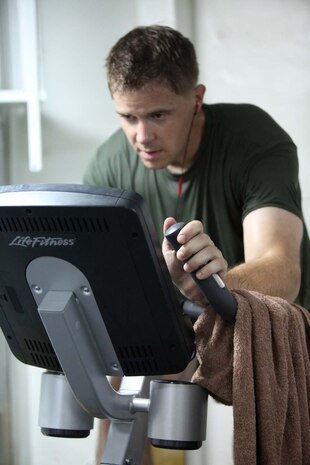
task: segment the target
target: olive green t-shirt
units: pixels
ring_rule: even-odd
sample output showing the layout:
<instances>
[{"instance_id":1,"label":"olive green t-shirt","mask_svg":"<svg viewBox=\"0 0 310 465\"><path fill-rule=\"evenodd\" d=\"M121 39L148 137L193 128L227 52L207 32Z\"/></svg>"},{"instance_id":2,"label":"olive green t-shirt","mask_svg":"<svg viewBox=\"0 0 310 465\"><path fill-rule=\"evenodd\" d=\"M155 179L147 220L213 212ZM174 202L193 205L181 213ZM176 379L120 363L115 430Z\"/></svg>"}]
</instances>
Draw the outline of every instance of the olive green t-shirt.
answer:
<instances>
[{"instance_id":1,"label":"olive green t-shirt","mask_svg":"<svg viewBox=\"0 0 310 465\"><path fill-rule=\"evenodd\" d=\"M121 129L115 133L99 147L84 176L84 182L91 185L115 187L138 192L147 202L160 239L163 239L162 227L164 219L169 216L175 217L177 221L189 221L197 218L203 222L205 229L231 266L244 261L243 236L242 221L249 212L262 207L273 206L285 209L302 218L301 195L298 178L298 163L296 146L286 132L265 112L256 106L247 104L215 104L202 106L206 117L205 128L200 146L194 163L184 176L181 198L177 196L179 176L165 169L153 170L146 168L137 155ZM304 307L310 309L310 244L305 226L301 255L302 267L302 283L299 301Z\"/></svg>"}]
</instances>

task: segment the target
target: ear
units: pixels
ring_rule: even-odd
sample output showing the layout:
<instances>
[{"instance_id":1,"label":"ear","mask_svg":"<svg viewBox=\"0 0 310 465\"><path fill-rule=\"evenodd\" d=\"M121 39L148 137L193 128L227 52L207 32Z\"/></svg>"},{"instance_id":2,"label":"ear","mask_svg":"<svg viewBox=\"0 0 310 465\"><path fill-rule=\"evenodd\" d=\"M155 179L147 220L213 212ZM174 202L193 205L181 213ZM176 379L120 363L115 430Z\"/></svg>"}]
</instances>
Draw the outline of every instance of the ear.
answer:
<instances>
[{"instance_id":1,"label":"ear","mask_svg":"<svg viewBox=\"0 0 310 465\"><path fill-rule=\"evenodd\" d=\"M204 96L206 89L206 88L204 85L200 84L196 86L194 90L195 106L194 114L197 114L201 108L201 107L203 103Z\"/></svg>"}]
</instances>

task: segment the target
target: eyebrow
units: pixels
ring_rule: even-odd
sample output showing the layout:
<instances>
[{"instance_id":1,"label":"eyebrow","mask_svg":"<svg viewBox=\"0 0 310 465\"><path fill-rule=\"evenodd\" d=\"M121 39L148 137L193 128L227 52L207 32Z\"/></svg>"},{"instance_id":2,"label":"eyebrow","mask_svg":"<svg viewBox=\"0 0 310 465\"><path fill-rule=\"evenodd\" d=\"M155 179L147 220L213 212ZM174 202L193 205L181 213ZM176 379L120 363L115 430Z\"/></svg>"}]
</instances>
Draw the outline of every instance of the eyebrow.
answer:
<instances>
[{"instance_id":1,"label":"eyebrow","mask_svg":"<svg viewBox=\"0 0 310 465\"><path fill-rule=\"evenodd\" d=\"M162 113L166 113L168 114L173 112L173 109L155 109L157 110L153 110L147 113L146 116L151 116L155 114ZM115 111L121 116L132 116L136 117L137 116L133 113L124 111L125 112L119 111Z\"/></svg>"}]
</instances>

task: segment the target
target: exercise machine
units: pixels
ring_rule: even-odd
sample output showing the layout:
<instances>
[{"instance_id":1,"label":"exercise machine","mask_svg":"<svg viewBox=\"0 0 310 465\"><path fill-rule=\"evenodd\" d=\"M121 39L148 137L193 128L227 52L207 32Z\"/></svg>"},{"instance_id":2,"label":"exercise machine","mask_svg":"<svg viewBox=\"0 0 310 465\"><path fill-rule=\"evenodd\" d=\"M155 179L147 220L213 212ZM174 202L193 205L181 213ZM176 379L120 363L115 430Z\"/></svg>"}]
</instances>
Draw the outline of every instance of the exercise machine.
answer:
<instances>
[{"instance_id":1,"label":"exercise machine","mask_svg":"<svg viewBox=\"0 0 310 465\"><path fill-rule=\"evenodd\" d=\"M94 417L111 419L111 425L101 464L110 465L137 465L141 463L144 444L147 436L155 446L179 449L198 449L205 437L207 395L203 389L191 382L167 381L160 378L164 375L183 371L195 354L193 327L184 316L184 307L179 301L169 275L146 203L137 193L119 189L67 184L3 185L0 190L0 325L11 351L21 362L45 369L42 375L39 422L43 434L58 437L86 437L92 428ZM220 313L223 296L225 303L224 316L233 321L235 313L233 298L216 274L212 279L213 291L208 288L211 304L214 294ZM113 390L107 376L122 376L120 391ZM168 235L172 243L178 231L175 227Z\"/></svg>"}]
</instances>

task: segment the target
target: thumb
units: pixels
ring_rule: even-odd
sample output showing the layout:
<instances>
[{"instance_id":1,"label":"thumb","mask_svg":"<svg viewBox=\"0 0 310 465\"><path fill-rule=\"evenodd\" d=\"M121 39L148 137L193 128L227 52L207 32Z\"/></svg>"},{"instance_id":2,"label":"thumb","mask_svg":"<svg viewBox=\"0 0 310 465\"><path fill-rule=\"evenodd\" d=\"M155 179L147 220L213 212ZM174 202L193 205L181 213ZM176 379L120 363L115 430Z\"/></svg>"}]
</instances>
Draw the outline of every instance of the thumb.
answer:
<instances>
[{"instance_id":1,"label":"thumb","mask_svg":"<svg viewBox=\"0 0 310 465\"><path fill-rule=\"evenodd\" d=\"M163 229L164 234L169 228L171 226L176 223L176 221L173 217L169 217L164 220Z\"/></svg>"},{"instance_id":2,"label":"thumb","mask_svg":"<svg viewBox=\"0 0 310 465\"><path fill-rule=\"evenodd\" d=\"M176 221L173 217L169 217L164 220L163 229L164 234L172 225L176 223ZM162 249L163 253L167 252L168 251L174 250L172 246L168 240L164 237L164 239L162 245Z\"/></svg>"}]
</instances>

